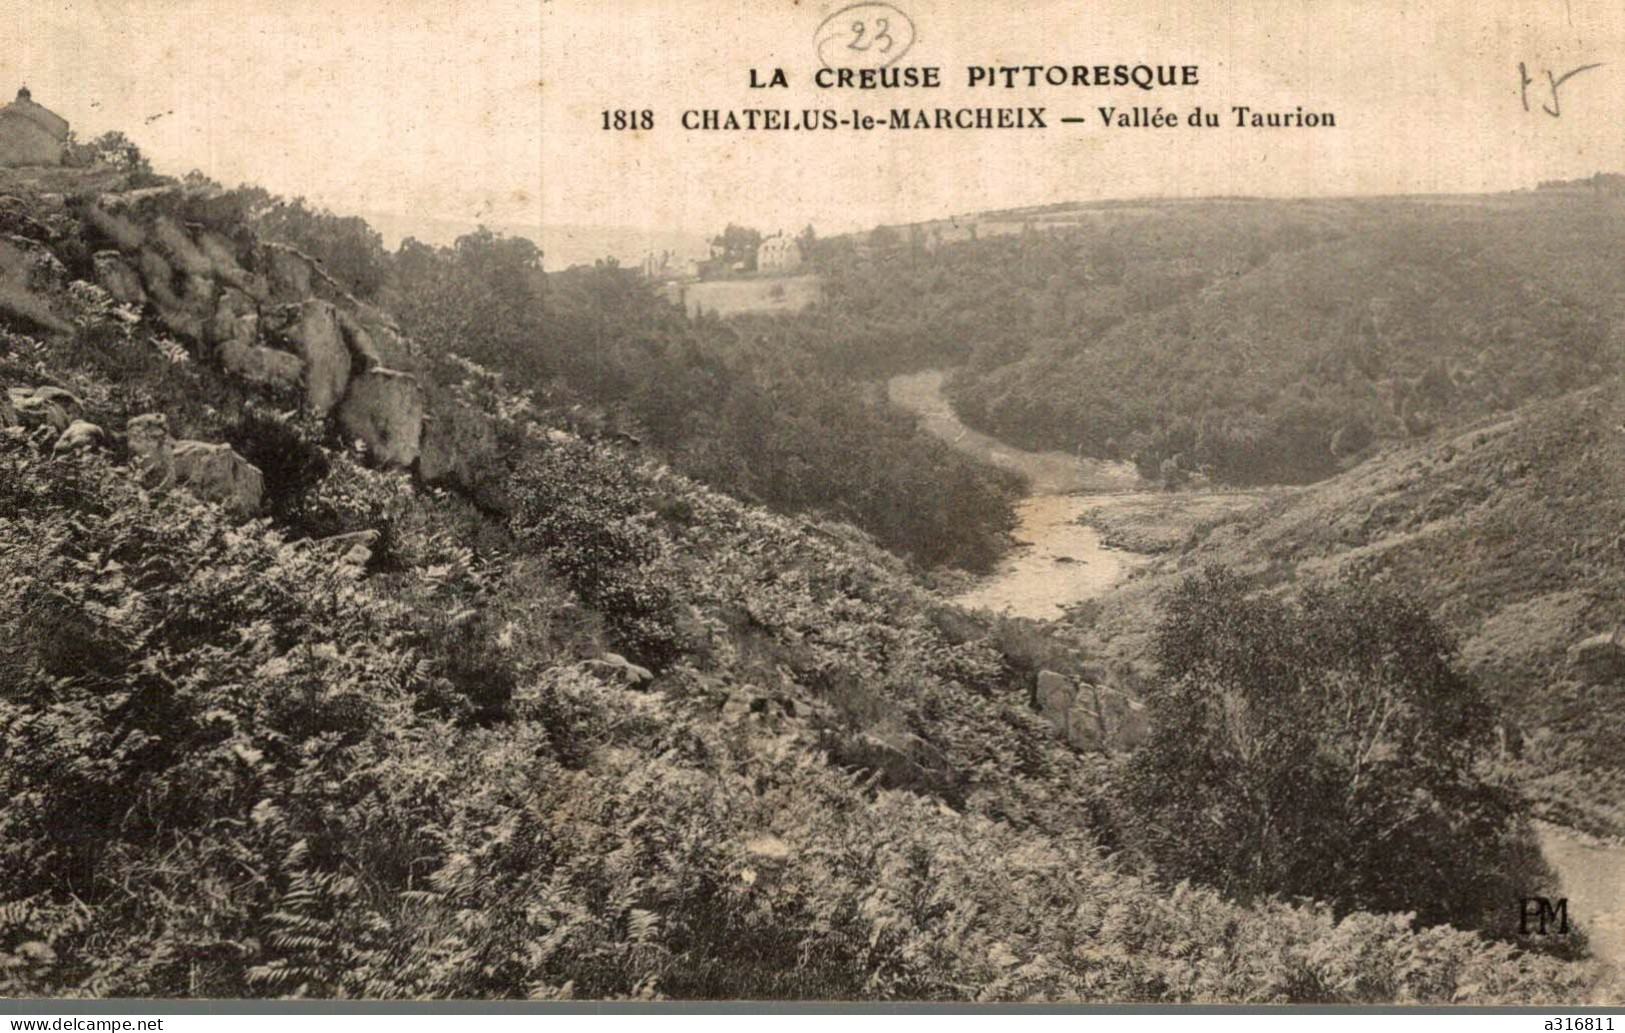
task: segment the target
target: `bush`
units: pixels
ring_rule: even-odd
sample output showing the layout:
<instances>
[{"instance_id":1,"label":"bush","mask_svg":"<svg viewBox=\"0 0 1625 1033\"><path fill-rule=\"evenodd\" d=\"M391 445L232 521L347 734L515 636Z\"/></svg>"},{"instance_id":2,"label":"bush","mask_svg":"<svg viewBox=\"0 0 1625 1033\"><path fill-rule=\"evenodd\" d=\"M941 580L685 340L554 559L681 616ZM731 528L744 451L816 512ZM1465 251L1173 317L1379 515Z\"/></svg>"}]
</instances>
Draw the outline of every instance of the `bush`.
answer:
<instances>
[{"instance_id":1,"label":"bush","mask_svg":"<svg viewBox=\"0 0 1625 1033\"><path fill-rule=\"evenodd\" d=\"M551 568L591 606L601 612L616 642L641 664L661 671L679 657L678 608L669 578L658 564L662 553L660 538L645 521L662 502L636 481L628 467L609 454L580 442L537 452L515 472L513 532L521 546L545 555Z\"/></svg>"},{"instance_id":2,"label":"bush","mask_svg":"<svg viewBox=\"0 0 1625 1033\"><path fill-rule=\"evenodd\" d=\"M1245 902L1273 894L1327 900L1339 910L1413 911L1424 924L1447 922L1507 934L1514 900L1543 891L1548 881L1513 789L1479 773L1492 732L1492 712L1475 684L1459 671L1454 645L1416 602L1372 584L1352 582L1303 589L1296 603L1248 595L1246 583L1221 567L1180 583L1163 605L1154 651L1163 679L1151 696L1154 736L1133 758L1125 782L1143 847L1169 880L1193 878Z\"/></svg>"}]
</instances>

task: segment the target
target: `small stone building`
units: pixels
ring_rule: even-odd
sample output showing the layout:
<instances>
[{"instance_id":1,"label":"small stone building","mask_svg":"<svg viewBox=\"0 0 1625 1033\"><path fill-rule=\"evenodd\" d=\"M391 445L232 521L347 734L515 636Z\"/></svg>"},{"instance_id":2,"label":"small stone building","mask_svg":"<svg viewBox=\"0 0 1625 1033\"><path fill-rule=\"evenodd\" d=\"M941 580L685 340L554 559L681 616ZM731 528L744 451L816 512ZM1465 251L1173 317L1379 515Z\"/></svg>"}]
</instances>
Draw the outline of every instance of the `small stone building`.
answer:
<instances>
[{"instance_id":1,"label":"small stone building","mask_svg":"<svg viewBox=\"0 0 1625 1033\"><path fill-rule=\"evenodd\" d=\"M26 86L19 90L15 101L0 109L0 166L61 165L69 132L69 122L32 100L30 92Z\"/></svg>"},{"instance_id":2,"label":"small stone building","mask_svg":"<svg viewBox=\"0 0 1625 1033\"><path fill-rule=\"evenodd\" d=\"M800 246L796 240L783 234L779 233L762 241L757 250L757 271L762 272L780 272L792 270L800 266L803 261Z\"/></svg>"}]
</instances>

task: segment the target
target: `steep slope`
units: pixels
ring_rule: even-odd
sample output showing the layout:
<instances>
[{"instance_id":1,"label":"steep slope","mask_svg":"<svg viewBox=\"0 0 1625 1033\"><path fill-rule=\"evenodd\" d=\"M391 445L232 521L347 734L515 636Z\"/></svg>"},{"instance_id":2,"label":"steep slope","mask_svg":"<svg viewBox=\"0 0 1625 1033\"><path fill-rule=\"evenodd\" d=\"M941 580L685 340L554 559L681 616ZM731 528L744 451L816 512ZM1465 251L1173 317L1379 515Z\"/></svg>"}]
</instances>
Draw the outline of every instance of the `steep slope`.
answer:
<instances>
[{"instance_id":1,"label":"steep slope","mask_svg":"<svg viewBox=\"0 0 1625 1033\"><path fill-rule=\"evenodd\" d=\"M1084 277L1069 325L1044 330L1034 315L1029 348L968 366L949 387L957 409L970 424L1027 447L1079 449L1088 454L1137 459L1149 469L1175 455L1228 481L1304 483L1329 475L1377 441L1399 441L1583 386L1619 368L1618 327L1625 316L1625 293L1616 276L1625 232L1625 205L1606 197L1479 198L1456 204L1391 201L1345 202L1327 211L1337 231L1290 247L1268 242L1237 263L1196 232L1187 258L1176 264L1150 256L1129 260L1123 283L1145 282L1140 299L1110 305L1111 285L1087 282L1085 265L1055 262L1059 243L1028 244L1019 259L1053 270L1053 294ZM1076 245L1088 254L1112 246L1085 236ZM1176 207L1166 218L1177 229L1188 216ZM1301 206L1281 202L1282 217Z\"/></svg>"},{"instance_id":2,"label":"steep slope","mask_svg":"<svg viewBox=\"0 0 1625 1033\"><path fill-rule=\"evenodd\" d=\"M1518 767L1552 819L1615 834L1625 831L1625 813L1618 804L1625 784L1625 678L1606 645L1580 643L1625 621L1625 416L1620 386L1612 383L1521 408L1422 443L1392 449L1330 480L1201 529L1151 575L1109 599L1094 622L1092 638L1119 656L1137 656L1156 599L1172 580L1206 564L1223 563L1254 576L1262 588L1284 588L1296 581L1358 572L1416 593L1460 638L1465 660L1508 710L1506 761Z\"/></svg>"},{"instance_id":3,"label":"steep slope","mask_svg":"<svg viewBox=\"0 0 1625 1033\"><path fill-rule=\"evenodd\" d=\"M10 995L939 998L945 999L1451 1001L1580 1000L1594 971L1448 928L1413 931L1406 916L1334 915L1314 903L1229 904L1210 891L1164 887L1111 855L1110 759L1068 748L1032 706L1033 658L1066 667L1066 650L948 608L850 526L775 516L705 489L632 451L562 431L545 409L474 365L450 360L428 370L387 319L338 293L308 258L255 241L199 195L170 189L140 196L16 197L33 226L0 350L0 512L0 991Z\"/></svg>"}]
</instances>

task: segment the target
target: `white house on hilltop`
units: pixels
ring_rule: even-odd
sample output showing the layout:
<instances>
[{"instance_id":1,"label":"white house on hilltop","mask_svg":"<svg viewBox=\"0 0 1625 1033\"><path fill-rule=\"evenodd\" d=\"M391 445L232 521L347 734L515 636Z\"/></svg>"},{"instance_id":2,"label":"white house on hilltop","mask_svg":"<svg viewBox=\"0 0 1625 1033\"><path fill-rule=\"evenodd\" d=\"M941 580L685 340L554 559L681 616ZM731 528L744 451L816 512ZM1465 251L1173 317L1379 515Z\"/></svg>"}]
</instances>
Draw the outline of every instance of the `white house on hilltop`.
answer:
<instances>
[{"instance_id":1,"label":"white house on hilltop","mask_svg":"<svg viewBox=\"0 0 1625 1033\"><path fill-rule=\"evenodd\" d=\"M799 244L795 239L785 235L781 232L762 241L757 250L757 271L762 272L782 272L792 270L800 266L803 258Z\"/></svg>"}]
</instances>

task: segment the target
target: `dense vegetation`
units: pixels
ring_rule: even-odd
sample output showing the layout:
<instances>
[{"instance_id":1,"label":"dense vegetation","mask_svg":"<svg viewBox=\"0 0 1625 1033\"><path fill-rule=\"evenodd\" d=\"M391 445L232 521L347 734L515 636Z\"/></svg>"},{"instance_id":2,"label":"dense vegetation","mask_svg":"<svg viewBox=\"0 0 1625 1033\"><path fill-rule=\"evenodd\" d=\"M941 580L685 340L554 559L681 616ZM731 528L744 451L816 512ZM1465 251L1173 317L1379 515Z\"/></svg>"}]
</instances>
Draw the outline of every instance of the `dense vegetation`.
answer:
<instances>
[{"instance_id":1,"label":"dense vegetation","mask_svg":"<svg viewBox=\"0 0 1625 1033\"><path fill-rule=\"evenodd\" d=\"M1576 392L1464 427L1459 432L1389 451L1325 482L1237 515L1201 524L1169 557L1166 575L1149 577L1119 593L1089 620L1091 648L1133 660L1149 657L1154 647L1147 637L1162 595L1183 573L1215 562L1248 571L1261 589L1279 589L1305 577L1341 572L1386 584L1417 599L1461 645L1461 662L1502 713L1498 754L1546 819L1609 836L1625 835L1625 698L1619 673L1587 673L1569 654L1577 642L1625 623L1625 543L1619 531L1625 518L1625 400L1616 384Z\"/></svg>"},{"instance_id":2,"label":"dense vegetation","mask_svg":"<svg viewBox=\"0 0 1625 1033\"><path fill-rule=\"evenodd\" d=\"M955 523L1003 492L976 467L965 482L886 482L886 459L918 441L906 420L871 453L814 420L799 384L827 384L829 417L896 421L879 402L840 400L807 322L685 325L615 269L538 281L522 243L474 234L449 252L408 248L370 298L401 302L430 342L421 375L487 420L493 434L479 483L454 490L379 468L287 395L227 378L209 350L89 284L93 240L69 203L29 222L60 267L61 334L0 327L0 385L52 385L76 394L84 418L115 432L135 414L165 412L177 434L230 442L265 471L267 515L243 522L177 488L141 486L116 432L98 449L53 451L51 434L0 429L0 995L948 999L955 1000L1485 1002L1580 1001L1596 970L1480 934L1477 891L1415 900L1369 880L1369 865L1302 871L1314 832L1359 833L1306 820L1245 886L1135 830L1186 803L1136 791L1169 751L1132 762L1068 747L1033 705L1038 670L1085 675L1084 659L1045 629L959 611L920 585L910 567L846 521L772 510L709 489L624 438L667 434L679 465L704 448L761 448L757 478L818 434L850 452L805 451L806 477L779 481L780 506L835 507L790 489L830 476L878 533L903 538ZM1403 599L1306 595L1295 611L1193 593L1168 609L1163 692L1199 707L1310 683L1298 657L1266 652L1267 679L1211 662L1252 650L1257 626L1342 657L1347 685L1418 709L1392 732L1442 746L1439 758L1377 766L1383 785L1335 798L1357 828L1374 808L1400 807L1406 831L1479 822L1485 838L1418 847L1388 861L1397 873L1460 860L1494 875L1518 860L1514 799L1467 770L1487 719L1429 624ZM694 411L779 386L788 399L735 430L681 430ZM185 220L226 233L248 232L240 200L204 189L182 197ZM311 248L364 237L363 225L328 217L289 220ZM719 362L718 381L673 379L675 355L702 372ZM453 353L456 339L502 367L496 371ZM1324 786L1336 787L1338 738L1330 736ZM1435 806L1406 812L1416 790L1439 794ZM1267 781L1292 775L1266 765L1243 773ZM1301 699L1293 715L1330 724ZM671 340L644 335L673 321Z\"/></svg>"},{"instance_id":3,"label":"dense vegetation","mask_svg":"<svg viewBox=\"0 0 1625 1033\"><path fill-rule=\"evenodd\" d=\"M1166 889L1101 854L1114 838L1100 762L1062 747L1033 713L1000 633L937 607L883 554L834 532L752 510L601 446L516 445L516 494L527 501L499 526L464 503L330 453L330 472L308 489L388 544L364 569L259 522L240 526L181 492L147 493L102 454L51 456L17 432L0 435L0 662L7 691L0 704L1 980L7 994L179 995L845 997L1132 1000L1572 1000L1587 972L1445 928L1410 932L1409 920L1263 900L1243 908L1208 890ZM12 339L7 356L83 391L93 413L112 421L119 395L53 364L61 355Z\"/></svg>"},{"instance_id":4,"label":"dense vegetation","mask_svg":"<svg viewBox=\"0 0 1625 1033\"><path fill-rule=\"evenodd\" d=\"M409 239L392 255L366 223L242 187L217 199L267 238L291 243L318 257L356 294L388 305L432 359L461 354L504 374L511 385L537 391L579 429L631 436L666 457L678 468L724 491L790 512L815 512L851 521L922 564L987 569L1005 547L1021 485L1009 475L968 458L916 429L912 420L849 370L826 360L835 328L815 324L807 340L769 320L691 321L636 272L608 262L543 276L540 253L530 241L478 230L441 249Z\"/></svg>"},{"instance_id":5,"label":"dense vegetation","mask_svg":"<svg viewBox=\"0 0 1625 1033\"><path fill-rule=\"evenodd\" d=\"M1493 746L1492 709L1476 684L1462 673L1454 645L1422 606L1379 585L1351 581L1304 589L1295 605L1250 594L1245 580L1220 567L1180 581L1163 604L1153 652L1161 679L1150 695L1154 734L1131 761L1124 785L1137 836L1162 868L1220 887L1229 896L1249 900L1270 892L1323 897L1342 909L1415 910L1422 922L1457 920L1511 934L1518 920L1506 902L1557 886L1544 868L1510 782L1480 774Z\"/></svg>"},{"instance_id":6,"label":"dense vegetation","mask_svg":"<svg viewBox=\"0 0 1625 1033\"><path fill-rule=\"evenodd\" d=\"M827 282L828 310L807 317L841 327L839 360L854 367L882 370L961 365L948 393L966 423L1014 444L1136 461L1153 477L1165 460L1236 483L1300 483L1325 477L1382 441L1394 441L1592 383L1618 367L1619 293L1606 271L1624 261L1625 209L1615 197L1585 195L1496 198L1433 205L1425 201L1191 202L990 215L984 218L1032 230L926 247L897 232L862 247L849 238L822 240L815 252Z\"/></svg>"}]
</instances>

